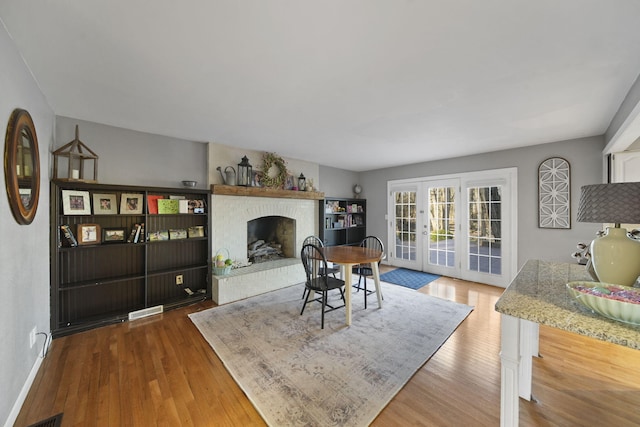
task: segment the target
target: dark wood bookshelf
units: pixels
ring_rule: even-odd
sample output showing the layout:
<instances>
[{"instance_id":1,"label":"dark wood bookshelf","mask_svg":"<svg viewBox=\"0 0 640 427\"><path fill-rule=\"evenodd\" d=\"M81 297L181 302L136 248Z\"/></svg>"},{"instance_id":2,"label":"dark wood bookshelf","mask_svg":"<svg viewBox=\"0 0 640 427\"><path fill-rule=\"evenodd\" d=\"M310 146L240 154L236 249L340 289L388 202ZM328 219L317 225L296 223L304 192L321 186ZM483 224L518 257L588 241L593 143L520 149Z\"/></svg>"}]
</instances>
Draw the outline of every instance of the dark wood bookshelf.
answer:
<instances>
[{"instance_id":1,"label":"dark wood bookshelf","mask_svg":"<svg viewBox=\"0 0 640 427\"><path fill-rule=\"evenodd\" d=\"M349 245L358 245L366 236L366 199L332 198L324 198L319 205L319 237L326 246Z\"/></svg>"},{"instance_id":2,"label":"dark wood bookshelf","mask_svg":"<svg viewBox=\"0 0 640 427\"><path fill-rule=\"evenodd\" d=\"M210 191L196 189L113 185L61 180L53 180L50 185L51 224L50 229L51 263L50 279L51 289L51 330L54 337L62 336L108 324L127 320L130 312L162 305L164 310L211 298L211 242L210 238L211 220L209 212ZM102 243L71 247L63 246L60 225L68 225L75 235L78 224L96 224L103 228L124 228L127 239L133 226L144 222L145 240L137 243ZM205 200L205 213L148 214L147 195L177 196L189 200ZM92 212L87 215L70 215L64 213L63 190L88 192ZM173 240L148 241L147 235L155 231L173 229L187 229L196 226L204 226L205 236ZM118 205L117 214L94 214L93 194L114 194ZM120 198L123 193L142 194L142 214L119 214ZM176 276L182 276L183 285L176 285ZM193 291L193 295L187 295L186 287Z\"/></svg>"}]
</instances>

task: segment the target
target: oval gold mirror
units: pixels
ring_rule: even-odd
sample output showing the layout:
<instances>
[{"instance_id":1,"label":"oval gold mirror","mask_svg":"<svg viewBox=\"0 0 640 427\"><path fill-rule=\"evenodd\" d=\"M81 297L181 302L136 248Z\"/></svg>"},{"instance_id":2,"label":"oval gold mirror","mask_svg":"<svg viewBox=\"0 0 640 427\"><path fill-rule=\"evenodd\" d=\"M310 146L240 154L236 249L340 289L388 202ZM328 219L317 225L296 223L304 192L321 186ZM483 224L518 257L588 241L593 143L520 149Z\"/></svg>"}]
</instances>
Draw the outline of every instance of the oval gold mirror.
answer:
<instances>
[{"instance_id":1,"label":"oval gold mirror","mask_svg":"<svg viewBox=\"0 0 640 427\"><path fill-rule=\"evenodd\" d=\"M15 109L11 115L6 132L4 162L6 188L10 206L17 223L25 225L31 223L35 217L39 196L40 175L38 143L34 125L31 116L25 109Z\"/></svg>"}]
</instances>

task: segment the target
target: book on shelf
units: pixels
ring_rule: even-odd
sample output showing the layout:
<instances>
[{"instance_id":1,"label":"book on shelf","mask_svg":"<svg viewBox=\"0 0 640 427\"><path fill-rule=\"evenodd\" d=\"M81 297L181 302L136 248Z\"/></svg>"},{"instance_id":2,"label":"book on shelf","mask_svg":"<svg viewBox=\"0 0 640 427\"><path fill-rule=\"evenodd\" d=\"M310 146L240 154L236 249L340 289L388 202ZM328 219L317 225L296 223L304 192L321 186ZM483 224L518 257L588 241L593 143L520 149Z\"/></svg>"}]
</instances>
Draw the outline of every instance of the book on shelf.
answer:
<instances>
[{"instance_id":1,"label":"book on shelf","mask_svg":"<svg viewBox=\"0 0 640 427\"><path fill-rule=\"evenodd\" d=\"M144 223L137 223L133 225L130 236L127 240L128 243L138 243L143 242L145 241L144 230Z\"/></svg>"},{"instance_id":2,"label":"book on shelf","mask_svg":"<svg viewBox=\"0 0 640 427\"><path fill-rule=\"evenodd\" d=\"M158 214L179 214L179 199L158 199Z\"/></svg>"},{"instance_id":3,"label":"book on shelf","mask_svg":"<svg viewBox=\"0 0 640 427\"><path fill-rule=\"evenodd\" d=\"M66 247L75 247L79 245L72 231L69 226L65 224L60 226L60 230L61 234L60 239L61 246Z\"/></svg>"},{"instance_id":4,"label":"book on shelf","mask_svg":"<svg viewBox=\"0 0 640 427\"><path fill-rule=\"evenodd\" d=\"M140 224L135 224L135 232L134 234L133 243L137 243L138 241L141 229L141 228Z\"/></svg>"},{"instance_id":5,"label":"book on shelf","mask_svg":"<svg viewBox=\"0 0 640 427\"><path fill-rule=\"evenodd\" d=\"M137 230L137 228L138 224L134 224L134 226L132 226L132 229L130 234L127 240L128 243L133 243Z\"/></svg>"},{"instance_id":6,"label":"book on shelf","mask_svg":"<svg viewBox=\"0 0 640 427\"><path fill-rule=\"evenodd\" d=\"M147 209L149 214L158 214L158 200L164 198L164 196L160 195L153 195L149 194L148 196L147 194Z\"/></svg>"}]
</instances>

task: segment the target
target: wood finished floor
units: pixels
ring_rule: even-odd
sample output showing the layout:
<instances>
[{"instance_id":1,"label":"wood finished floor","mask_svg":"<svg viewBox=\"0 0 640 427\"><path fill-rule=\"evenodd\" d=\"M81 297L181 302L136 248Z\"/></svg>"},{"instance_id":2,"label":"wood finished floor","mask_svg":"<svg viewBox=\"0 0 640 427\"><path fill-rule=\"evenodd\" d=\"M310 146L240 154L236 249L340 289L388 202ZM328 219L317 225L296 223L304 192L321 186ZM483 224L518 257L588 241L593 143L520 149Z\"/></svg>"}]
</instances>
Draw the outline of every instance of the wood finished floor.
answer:
<instances>
[{"instance_id":1,"label":"wood finished floor","mask_svg":"<svg viewBox=\"0 0 640 427\"><path fill-rule=\"evenodd\" d=\"M264 426L264 422L186 315L215 305L209 301L144 319L105 327L54 340L14 426L23 427L64 411L62 426ZM498 426L500 402L500 318L493 308L503 289L444 277L423 288L419 292L475 306L474 310L441 348L414 376L373 422L373 426ZM520 401L520 423L524 426L638 426L640 420L640 352L541 326L540 349L542 357L534 359L534 392L537 402Z\"/></svg>"}]
</instances>

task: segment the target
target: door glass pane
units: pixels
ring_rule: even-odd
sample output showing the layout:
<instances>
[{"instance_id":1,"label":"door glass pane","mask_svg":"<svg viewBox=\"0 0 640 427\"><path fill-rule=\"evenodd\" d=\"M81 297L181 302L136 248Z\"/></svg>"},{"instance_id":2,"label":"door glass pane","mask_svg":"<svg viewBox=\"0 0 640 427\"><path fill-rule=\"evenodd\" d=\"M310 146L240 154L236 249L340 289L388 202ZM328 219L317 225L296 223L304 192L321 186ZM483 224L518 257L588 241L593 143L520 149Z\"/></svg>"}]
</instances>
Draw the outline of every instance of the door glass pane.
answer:
<instances>
[{"instance_id":1,"label":"door glass pane","mask_svg":"<svg viewBox=\"0 0 640 427\"><path fill-rule=\"evenodd\" d=\"M403 191L394 193L395 210L396 214L395 223L395 258L416 261L416 191Z\"/></svg>"},{"instance_id":2,"label":"door glass pane","mask_svg":"<svg viewBox=\"0 0 640 427\"><path fill-rule=\"evenodd\" d=\"M469 214L468 223L468 245L469 249L468 270L498 275L502 274L502 258L501 245L502 241L501 200L501 186L477 187L468 189L468 210Z\"/></svg>"},{"instance_id":3,"label":"door glass pane","mask_svg":"<svg viewBox=\"0 0 640 427\"><path fill-rule=\"evenodd\" d=\"M428 259L430 264L451 267L455 266L455 242L454 238L455 228L455 187L439 187L437 188L429 188L429 240Z\"/></svg>"}]
</instances>

